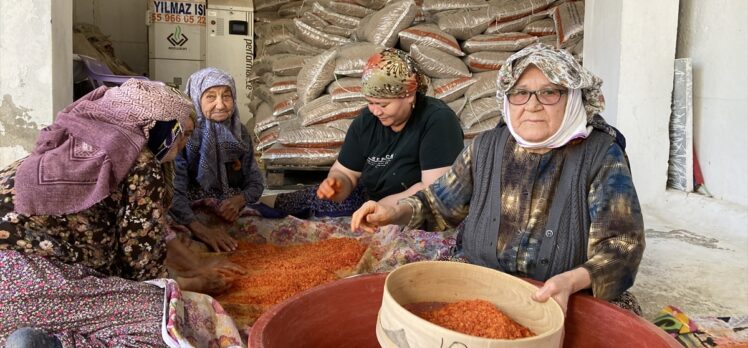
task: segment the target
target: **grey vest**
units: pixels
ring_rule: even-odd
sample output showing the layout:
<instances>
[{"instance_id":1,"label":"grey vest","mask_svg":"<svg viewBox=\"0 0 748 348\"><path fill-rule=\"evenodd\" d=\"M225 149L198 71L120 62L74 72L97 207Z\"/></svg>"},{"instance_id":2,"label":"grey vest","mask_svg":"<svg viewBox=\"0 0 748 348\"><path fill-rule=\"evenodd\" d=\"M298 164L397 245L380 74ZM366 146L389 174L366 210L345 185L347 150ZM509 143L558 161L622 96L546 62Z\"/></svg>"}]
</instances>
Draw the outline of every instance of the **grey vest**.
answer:
<instances>
[{"instance_id":1,"label":"grey vest","mask_svg":"<svg viewBox=\"0 0 748 348\"><path fill-rule=\"evenodd\" d=\"M534 273L530 275L533 279L544 281L555 275L572 269L584 263L587 259L587 246L590 222L587 200L590 184L600 167L609 147L615 138L604 132L594 129L587 139L577 144L569 144L556 151L566 151L562 172L549 210L549 214ZM462 237L462 246L466 257L473 263L501 270L497 257L497 245L501 214L501 173L503 153L510 133L507 127L503 124L480 135L474 140L475 144L472 160L473 194L470 204L469 213L464 222Z\"/></svg>"}]
</instances>

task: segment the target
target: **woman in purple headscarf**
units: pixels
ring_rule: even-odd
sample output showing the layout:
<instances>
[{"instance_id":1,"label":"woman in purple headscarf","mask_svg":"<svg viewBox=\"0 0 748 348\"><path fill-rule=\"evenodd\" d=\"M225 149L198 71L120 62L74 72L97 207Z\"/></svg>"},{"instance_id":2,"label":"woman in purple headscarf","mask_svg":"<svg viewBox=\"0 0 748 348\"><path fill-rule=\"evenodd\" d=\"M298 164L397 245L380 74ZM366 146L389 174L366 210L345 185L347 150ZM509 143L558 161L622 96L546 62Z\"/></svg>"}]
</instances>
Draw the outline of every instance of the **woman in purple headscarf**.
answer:
<instances>
[{"instance_id":1,"label":"woman in purple headscarf","mask_svg":"<svg viewBox=\"0 0 748 348\"><path fill-rule=\"evenodd\" d=\"M210 296L184 291L220 292L232 284L221 275L225 272L240 271L237 266L224 262L201 262L169 232L165 214L172 200L173 161L193 131L195 118L191 102L180 91L157 82L130 80L118 87L100 87L61 111L53 124L40 131L34 152L0 171L0 346L16 347L133 346L178 346L189 342L197 346L220 346L209 342L224 339L240 345L238 332L217 303ZM204 325L211 324L210 330L192 325L195 320L205 320Z\"/></svg>"},{"instance_id":2,"label":"woman in purple headscarf","mask_svg":"<svg viewBox=\"0 0 748 348\"><path fill-rule=\"evenodd\" d=\"M217 215L230 222L235 221L245 206L258 201L264 189L263 179L253 155L251 137L240 120L236 99L236 91L234 79L227 73L215 68L206 68L192 74L188 81L187 93L190 97L197 110L197 124L185 150L180 153L176 161L175 195L174 202L170 212L176 223L187 226L194 235L216 251L234 251L238 244L227 232L217 228L212 228L197 219L191 205L193 201L206 198L212 198L221 200L215 211Z\"/></svg>"}]
</instances>

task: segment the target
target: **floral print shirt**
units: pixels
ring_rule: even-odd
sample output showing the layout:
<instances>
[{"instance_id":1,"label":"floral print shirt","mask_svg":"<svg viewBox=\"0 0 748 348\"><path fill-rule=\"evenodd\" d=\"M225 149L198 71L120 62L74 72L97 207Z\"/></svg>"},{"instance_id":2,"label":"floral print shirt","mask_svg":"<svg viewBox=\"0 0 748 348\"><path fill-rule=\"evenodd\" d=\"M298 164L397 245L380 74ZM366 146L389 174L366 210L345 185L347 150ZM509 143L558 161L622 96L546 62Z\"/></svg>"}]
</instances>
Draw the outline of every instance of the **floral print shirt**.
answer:
<instances>
[{"instance_id":1,"label":"floral print shirt","mask_svg":"<svg viewBox=\"0 0 748 348\"><path fill-rule=\"evenodd\" d=\"M0 171L0 250L15 250L23 253L50 257L69 264L81 264L108 275L134 280L144 280L167 276L164 262L166 254L164 212L161 202L164 195L164 178L160 164L148 150L143 150L128 174L116 190L103 200L80 212L61 215L25 216L14 212L13 199L15 195L14 181L17 168L23 160L19 160Z\"/></svg>"}]
</instances>

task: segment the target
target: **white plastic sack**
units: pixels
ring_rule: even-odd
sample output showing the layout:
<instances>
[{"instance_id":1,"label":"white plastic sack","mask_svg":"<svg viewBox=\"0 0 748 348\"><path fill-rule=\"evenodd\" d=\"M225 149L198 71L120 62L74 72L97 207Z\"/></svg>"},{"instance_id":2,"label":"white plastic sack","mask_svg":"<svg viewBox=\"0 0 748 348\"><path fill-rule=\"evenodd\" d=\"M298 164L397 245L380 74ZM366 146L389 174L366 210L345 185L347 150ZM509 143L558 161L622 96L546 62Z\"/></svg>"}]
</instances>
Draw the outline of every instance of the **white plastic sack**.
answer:
<instances>
[{"instance_id":1,"label":"white plastic sack","mask_svg":"<svg viewBox=\"0 0 748 348\"><path fill-rule=\"evenodd\" d=\"M347 130L352 120L338 120L328 123L304 127L288 130L282 129L278 138L278 142L287 147L322 148L329 148L341 146L344 142Z\"/></svg>"},{"instance_id":2,"label":"white plastic sack","mask_svg":"<svg viewBox=\"0 0 748 348\"><path fill-rule=\"evenodd\" d=\"M488 119L481 121L475 124L471 127L463 130L465 140L466 139L472 139L481 133L492 129L496 127L499 123L500 117L493 117Z\"/></svg>"},{"instance_id":3,"label":"white plastic sack","mask_svg":"<svg viewBox=\"0 0 748 348\"><path fill-rule=\"evenodd\" d=\"M304 105L298 111L302 126L308 126L316 124L329 122L341 119L355 118L368 103L365 101L338 102L333 102L330 95L326 94L315 100Z\"/></svg>"},{"instance_id":4,"label":"white plastic sack","mask_svg":"<svg viewBox=\"0 0 748 348\"><path fill-rule=\"evenodd\" d=\"M448 103L446 104L456 113L454 114L459 115L460 113L464 108L468 100L464 97L462 97Z\"/></svg>"},{"instance_id":5,"label":"white plastic sack","mask_svg":"<svg viewBox=\"0 0 748 348\"><path fill-rule=\"evenodd\" d=\"M339 148L328 149L324 148L285 147L279 144L275 144L270 148L264 151L260 158L268 166L325 166L332 165L337 158L339 152Z\"/></svg>"},{"instance_id":6,"label":"white plastic sack","mask_svg":"<svg viewBox=\"0 0 748 348\"><path fill-rule=\"evenodd\" d=\"M266 47L263 53L270 56L283 53L294 54L299 55L312 56L320 54L323 50L322 48L316 47L309 44L303 42L294 37L289 39Z\"/></svg>"},{"instance_id":7,"label":"white plastic sack","mask_svg":"<svg viewBox=\"0 0 748 348\"><path fill-rule=\"evenodd\" d=\"M484 8L488 6L488 3L484 0L424 0L421 6L424 11L435 12L447 11L448 10L467 9Z\"/></svg>"},{"instance_id":8,"label":"white plastic sack","mask_svg":"<svg viewBox=\"0 0 748 348\"><path fill-rule=\"evenodd\" d=\"M576 42L577 39L582 36L584 28L584 2L580 1L576 2L568 2L559 6L553 11L552 16L555 23L556 32L558 36L557 47L564 48L568 47Z\"/></svg>"},{"instance_id":9,"label":"white plastic sack","mask_svg":"<svg viewBox=\"0 0 748 348\"><path fill-rule=\"evenodd\" d=\"M345 28L357 28L360 22L360 18L345 15L337 13L328 9L324 6L319 3L320 2L315 2L312 7L312 12L325 20L330 23L337 26Z\"/></svg>"},{"instance_id":10,"label":"white plastic sack","mask_svg":"<svg viewBox=\"0 0 748 348\"><path fill-rule=\"evenodd\" d=\"M495 22L489 25L484 34L492 34L510 32L515 32L522 31L525 26L530 23L537 20L549 17L550 9L536 13L516 19L504 22Z\"/></svg>"},{"instance_id":11,"label":"white plastic sack","mask_svg":"<svg viewBox=\"0 0 748 348\"><path fill-rule=\"evenodd\" d=\"M537 37L529 34L521 33L502 33L498 34L484 34L475 36L463 42L462 47L466 53L472 53L484 51L517 51L529 45L538 41Z\"/></svg>"},{"instance_id":12,"label":"white plastic sack","mask_svg":"<svg viewBox=\"0 0 748 348\"><path fill-rule=\"evenodd\" d=\"M499 105L496 97L489 97L471 101L469 101L465 106L459 116L463 129L469 129L479 122L499 116Z\"/></svg>"},{"instance_id":13,"label":"white plastic sack","mask_svg":"<svg viewBox=\"0 0 748 348\"><path fill-rule=\"evenodd\" d=\"M295 92L297 87L297 76L275 76L269 88L270 92L274 94L280 94L292 92Z\"/></svg>"},{"instance_id":14,"label":"white plastic sack","mask_svg":"<svg viewBox=\"0 0 748 348\"><path fill-rule=\"evenodd\" d=\"M459 77L458 78L438 79L433 79L431 84L433 87L433 91L434 97L448 103L462 97L468 88L476 82L472 77Z\"/></svg>"},{"instance_id":15,"label":"white plastic sack","mask_svg":"<svg viewBox=\"0 0 748 348\"><path fill-rule=\"evenodd\" d=\"M313 58L309 59L299 73L297 80L298 106L300 107L320 96L330 82L334 80L334 72L337 55L337 50L331 49L320 54Z\"/></svg>"},{"instance_id":16,"label":"white plastic sack","mask_svg":"<svg viewBox=\"0 0 748 348\"><path fill-rule=\"evenodd\" d=\"M398 33L411 25L415 18L416 6L413 0L402 0L391 3L380 10L364 18L361 24L357 29L356 36L359 41L364 40L369 42L387 47L394 47L398 39Z\"/></svg>"},{"instance_id":17,"label":"white plastic sack","mask_svg":"<svg viewBox=\"0 0 748 348\"><path fill-rule=\"evenodd\" d=\"M383 51L385 47L367 42L359 42L355 43L349 43L338 48L338 54L335 65L334 75L358 77L362 76L363 70L369 58L374 55Z\"/></svg>"},{"instance_id":18,"label":"white plastic sack","mask_svg":"<svg viewBox=\"0 0 748 348\"><path fill-rule=\"evenodd\" d=\"M296 26L296 37L305 42L317 47L326 49L344 44L350 42L350 39L340 36L329 34L313 27L298 19L294 19L294 23Z\"/></svg>"},{"instance_id":19,"label":"white plastic sack","mask_svg":"<svg viewBox=\"0 0 748 348\"><path fill-rule=\"evenodd\" d=\"M294 104L297 98L296 93L290 92L289 93L279 94L273 96L273 116L277 117L280 116L293 113L294 109Z\"/></svg>"},{"instance_id":20,"label":"white plastic sack","mask_svg":"<svg viewBox=\"0 0 748 348\"><path fill-rule=\"evenodd\" d=\"M452 35L459 40L465 40L481 33L485 31L489 25L494 19L493 10L489 7L484 8L465 10L453 10L441 12L434 15L435 20L440 29Z\"/></svg>"},{"instance_id":21,"label":"white plastic sack","mask_svg":"<svg viewBox=\"0 0 748 348\"><path fill-rule=\"evenodd\" d=\"M346 77L342 78L339 78L329 84L326 90L331 97L331 100L335 102L354 101L364 101L365 97L362 92L362 82L360 78L354 77Z\"/></svg>"},{"instance_id":22,"label":"white plastic sack","mask_svg":"<svg viewBox=\"0 0 748 348\"><path fill-rule=\"evenodd\" d=\"M477 81L469 87L465 93L467 100L471 101L486 97L495 97L498 89L497 80L498 71L493 70L479 73L474 73L473 78Z\"/></svg>"},{"instance_id":23,"label":"white plastic sack","mask_svg":"<svg viewBox=\"0 0 748 348\"><path fill-rule=\"evenodd\" d=\"M287 54L274 57L276 58L272 60L272 70L273 74L281 76L296 76L301 69L305 63L305 62L311 57L307 56Z\"/></svg>"},{"instance_id":24,"label":"white plastic sack","mask_svg":"<svg viewBox=\"0 0 748 348\"><path fill-rule=\"evenodd\" d=\"M455 56L465 56L455 37L443 31L436 25L431 23L417 25L406 29L399 33L400 43L400 47L404 50L409 51L412 44L417 44L421 47L431 47L436 48Z\"/></svg>"},{"instance_id":25,"label":"white plastic sack","mask_svg":"<svg viewBox=\"0 0 748 348\"><path fill-rule=\"evenodd\" d=\"M417 62L423 73L430 77L437 78L471 77L471 74L463 61L456 57L437 49L429 47L419 47L419 45L411 45L410 56Z\"/></svg>"},{"instance_id":26,"label":"white plastic sack","mask_svg":"<svg viewBox=\"0 0 748 348\"><path fill-rule=\"evenodd\" d=\"M498 23L506 22L541 12L549 8L555 0L492 0L488 2L495 10L495 22Z\"/></svg>"},{"instance_id":27,"label":"white plastic sack","mask_svg":"<svg viewBox=\"0 0 748 348\"><path fill-rule=\"evenodd\" d=\"M499 70L509 56L510 56L515 52L497 52L486 51L480 52L473 53L464 58L465 63L470 71L475 72L481 72L486 71Z\"/></svg>"},{"instance_id":28,"label":"white plastic sack","mask_svg":"<svg viewBox=\"0 0 748 348\"><path fill-rule=\"evenodd\" d=\"M327 4L328 8L337 13L358 18L362 18L366 16L375 12L376 10L359 5L347 2L332 1Z\"/></svg>"},{"instance_id":29,"label":"white plastic sack","mask_svg":"<svg viewBox=\"0 0 748 348\"><path fill-rule=\"evenodd\" d=\"M523 32L532 35L540 37L541 36L552 35L556 33L555 24L554 20L550 18L545 18L543 19L537 20L530 23L521 31Z\"/></svg>"}]
</instances>

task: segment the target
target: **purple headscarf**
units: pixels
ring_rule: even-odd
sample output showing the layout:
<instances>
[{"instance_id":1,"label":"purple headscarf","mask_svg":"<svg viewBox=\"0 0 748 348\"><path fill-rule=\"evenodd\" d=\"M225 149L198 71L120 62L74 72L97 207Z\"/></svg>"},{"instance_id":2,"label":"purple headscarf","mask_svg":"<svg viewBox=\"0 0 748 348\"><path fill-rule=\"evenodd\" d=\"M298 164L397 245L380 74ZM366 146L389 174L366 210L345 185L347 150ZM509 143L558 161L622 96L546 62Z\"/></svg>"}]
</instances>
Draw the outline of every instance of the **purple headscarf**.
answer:
<instances>
[{"instance_id":1,"label":"purple headscarf","mask_svg":"<svg viewBox=\"0 0 748 348\"><path fill-rule=\"evenodd\" d=\"M119 87L110 88L102 86L74 102L59 113L53 124L43 129L38 136L35 149L18 167L15 180L14 210L25 215L57 215L77 212L88 208L110 195L127 175L148 139L150 129L159 121L175 120L183 127L189 122L193 107L184 94L159 82L130 79Z\"/></svg>"},{"instance_id":2,"label":"purple headscarf","mask_svg":"<svg viewBox=\"0 0 748 348\"><path fill-rule=\"evenodd\" d=\"M186 156L190 172L197 173L196 180L205 191L211 191L220 190L227 193L229 189L225 163L241 160L244 155L251 155L251 145L242 140L242 125L238 113L236 101L236 91L234 79L227 73L219 69L210 67L198 71L192 74L188 80L186 92L195 106L197 113L197 124L194 132L187 145ZM201 109L200 99L206 90L216 86L230 86L234 103L234 109L231 116L222 122L217 122L207 119Z\"/></svg>"}]
</instances>

